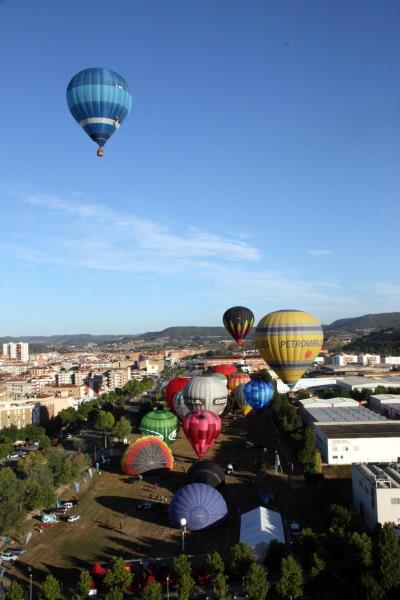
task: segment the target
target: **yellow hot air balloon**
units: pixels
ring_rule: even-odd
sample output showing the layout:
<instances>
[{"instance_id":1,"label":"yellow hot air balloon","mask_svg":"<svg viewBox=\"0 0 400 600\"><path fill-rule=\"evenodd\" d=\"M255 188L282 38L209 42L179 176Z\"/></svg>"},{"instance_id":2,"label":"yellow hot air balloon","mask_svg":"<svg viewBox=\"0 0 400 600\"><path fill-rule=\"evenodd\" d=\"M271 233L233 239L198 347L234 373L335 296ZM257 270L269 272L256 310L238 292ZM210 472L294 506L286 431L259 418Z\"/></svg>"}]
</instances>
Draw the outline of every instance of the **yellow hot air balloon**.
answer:
<instances>
[{"instance_id":1,"label":"yellow hot air balloon","mask_svg":"<svg viewBox=\"0 0 400 600\"><path fill-rule=\"evenodd\" d=\"M285 383L291 387L295 385L319 353L323 342L323 333L321 325L315 317L305 311L295 310L279 310L271 313L263 317L258 324L255 334L256 345L262 357L281 379Z\"/></svg>"}]
</instances>

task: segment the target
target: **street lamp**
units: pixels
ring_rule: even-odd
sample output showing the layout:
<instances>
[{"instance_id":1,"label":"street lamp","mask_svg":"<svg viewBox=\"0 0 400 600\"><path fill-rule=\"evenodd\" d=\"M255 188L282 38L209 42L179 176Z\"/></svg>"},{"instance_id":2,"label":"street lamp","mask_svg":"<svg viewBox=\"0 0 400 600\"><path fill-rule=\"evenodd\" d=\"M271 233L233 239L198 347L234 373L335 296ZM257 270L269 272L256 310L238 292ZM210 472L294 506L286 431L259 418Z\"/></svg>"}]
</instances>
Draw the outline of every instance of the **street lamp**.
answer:
<instances>
[{"instance_id":1,"label":"street lamp","mask_svg":"<svg viewBox=\"0 0 400 600\"><path fill-rule=\"evenodd\" d=\"M169 578L170 580L169 576L166 577L167 589L167 600L169 600Z\"/></svg>"},{"instance_id":2,"label":"street lamp","mask_svg":"<svg viewBox=\"0 0 400 600\"><path fill-rule=\"evenodd\" d=\"M28 567L29 577L29 600L32 600L32 568L30 567Z\"/></svg>"},{"instance_id":3,"label":"street lamp","mask_svg":"<svg viewBox=\"0 0 400 600\"><path fill-rule=\"evenodd\" d=\"M182 553L186 552L185 551L185 537L187 521L185 518L181 518L180 520L182 539Z\"/></svg>"}]
</instances>

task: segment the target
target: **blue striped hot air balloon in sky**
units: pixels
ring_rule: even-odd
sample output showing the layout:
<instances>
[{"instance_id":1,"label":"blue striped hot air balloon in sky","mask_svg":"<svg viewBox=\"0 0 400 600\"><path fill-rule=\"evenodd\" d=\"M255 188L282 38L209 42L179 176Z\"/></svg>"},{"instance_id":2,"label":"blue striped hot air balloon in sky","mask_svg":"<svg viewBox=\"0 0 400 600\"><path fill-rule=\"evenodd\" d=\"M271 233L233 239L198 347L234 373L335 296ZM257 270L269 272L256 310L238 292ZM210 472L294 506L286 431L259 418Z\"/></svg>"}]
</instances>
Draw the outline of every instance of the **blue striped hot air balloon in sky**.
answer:
<instances>
[{"instance_id":1,"label":"blue striped hot air balloon in sky","mask_svg":"<svg viewBox=\"0 0 400 600\"><path fill-rule=\"evenodd\" d=\"M90 68L79 72L71 79L68 85L66 95L69 110L74 118L87 134L99 147L97 154L102 157L103 153L102 148L114 132L118 129L129 113L132 105L132 97L126 81L114 71L103 68Z\"/></svg>"}]
</instances>

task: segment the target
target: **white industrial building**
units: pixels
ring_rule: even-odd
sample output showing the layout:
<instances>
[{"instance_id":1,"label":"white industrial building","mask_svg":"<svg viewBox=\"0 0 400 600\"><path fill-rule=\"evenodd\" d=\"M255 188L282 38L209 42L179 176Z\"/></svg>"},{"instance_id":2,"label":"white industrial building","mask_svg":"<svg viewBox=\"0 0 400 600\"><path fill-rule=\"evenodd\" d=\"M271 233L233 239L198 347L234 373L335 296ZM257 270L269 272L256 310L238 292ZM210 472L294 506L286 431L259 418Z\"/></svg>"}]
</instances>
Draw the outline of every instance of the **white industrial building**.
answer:
<instances>
[{"instance_id":1,"label":"white industrial building","mask_svg":"<svg viewBox=\"0 0 400 600\"><path fill-rule=\"evenodd\" d=\"M340 398L340 402L336 404L322 404L318 406L308 404L304 404L300 410L300 414L303 421L306 425L311 423L326 424L336 423L345 425L353 423L365 423L387 421L386 417L370 410L360 405L355 401L351 399Z\"/></svg>"},{"instance_id":2,"label":"white industrial building","mask_svg":"<svg viewBox=\"0 0 400 600\"><path fill-rule=\"evenodd\" d=\"M315 397L300 400L299 403L302 409L317 408L340 407L356 407L360 405L358 401L350 398L342 397L336 397L327 399Z\"/></svg>"},{"instance_id":3,"label":"white industrial building","mask_svg":"<svg viewBox=\"0 0 400 600\"><path fill-rule=\"evenodd\" d=\"M346 377L342 379L337 379L337 386L343 389L350 391L365 389L375 390L379 386L396 388L400 388L400 377L384 377L376 379L369 378L360 376L355 376L353 377Z\"/></svg>"},{"instance_id":4,"label":"white industrial building","mask_svg":"<svg viewBox=\"0 0 400 600\"><path fill-rule=\"evenodd\" d=\"M391 523L397 528L400 524L400 476L397 463L391 465L385 464L352 464L352 479L353 501L355 509L359 511L367 526L372 529L377 523Z\"/></svg>"},{"instance_id":5,"label":"white industrial building","mask_svg":"<svg viewBox=\"0 0 400 600\"><path fill-rule=\"evenodd\" d=\"M259 562L262 562L271 541L276 540L280 543L285 543L285 535L281 516L279 512L274 511L260 506L252 510L241 515L240 536L240 542L248 545L255 554Z\"/></svg>"},{"instance_id":6,"label":"white industrial building","mask_svg":"<svg viewBox=\"0 0 400 600\"><path fill-rule=\"evenodd\" d=\"M355 423L354 422L329 424L314 423L316 444L327 464L349 464L359 462L396 462L400 454L400 421L383 420L376 422L372 421Z\"/></svg>"},{"instance_id":7,"label":"white industrial building","mask_svg":"<svg viewBox=\"0 0 400 600\"><path fill-rule=\"evenodd\" d=\"M371 409L385 416L389 419L395 420L400 418L400 395L390 394L377 394L375 395L371 395L369 399L369 405Z\"/></svg>"}]
</instances>

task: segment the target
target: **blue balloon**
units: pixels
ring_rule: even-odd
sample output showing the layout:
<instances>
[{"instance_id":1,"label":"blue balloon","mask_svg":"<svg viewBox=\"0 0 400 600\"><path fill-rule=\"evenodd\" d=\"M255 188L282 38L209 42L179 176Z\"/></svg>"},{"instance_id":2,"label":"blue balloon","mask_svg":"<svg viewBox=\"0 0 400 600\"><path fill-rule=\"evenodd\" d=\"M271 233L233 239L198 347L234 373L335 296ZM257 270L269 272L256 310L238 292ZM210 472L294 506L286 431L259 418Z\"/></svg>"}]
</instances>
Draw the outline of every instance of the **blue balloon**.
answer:
<instances>
[{"instance_id":1,"label":"blue balloon","mask_svg":"<svg viewBox=\"0 0 400 600\"><path fill-rule=\"evenodd\" d=\"M259 380L252 380L244 385L243 391L244 397L247 403L256 411L260 411L271 403L274 393L274 388L271 383L265 381Z\"/></svg>"},{"instance_id":2,"label":"blue balloon","mask_svg":"<svg viewBox=\"0 0 400 600\"><path fill-rule=\"evenodd\" d=\"M109 138L120 126L130 112L132 101L132 97L127 84L123 78L112 70L101 68L90 68L77 73L70 81L67 89L66 96L69 109L74 118L89 136L99 147L98 156L102 155L102 148Z\"/></svg>"},{"instance_id":3,"label":"blue balloon","mask_svg":"<svg viewBox=\"0 0 400 600\"><path fill-rule=\"evenodd\" d=\"M215 525L224 519L227 514L227 507L224 498L219 492L209 485L201 483L194 483L182 487L174 496L169 508L169 518L170 522L173 527L181 527L180 522L182 518L186 519L187 527L190 530L200 530Z\"/></svg>"}]
</instances>

